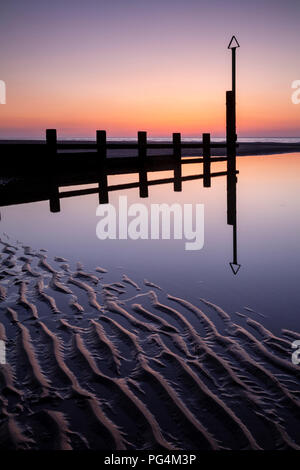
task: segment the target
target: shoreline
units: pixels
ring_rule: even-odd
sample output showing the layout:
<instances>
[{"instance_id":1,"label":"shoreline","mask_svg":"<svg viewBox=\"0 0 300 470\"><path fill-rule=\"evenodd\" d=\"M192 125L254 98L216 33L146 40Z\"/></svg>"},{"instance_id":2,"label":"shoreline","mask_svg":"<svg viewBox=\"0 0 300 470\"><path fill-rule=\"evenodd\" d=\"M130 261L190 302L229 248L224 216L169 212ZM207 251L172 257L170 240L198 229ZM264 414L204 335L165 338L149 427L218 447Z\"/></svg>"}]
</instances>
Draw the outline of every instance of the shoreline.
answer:
<instances>
[{"instance_id":1,"label":"shoreline","mask_svg":"<svg viewBox=\"0 0 300 470\"><path fill-rule=\"evenodd\" d=\"M237 156L247 156L270 155L290 153L300 153L300 143L264 142L252 142L246 143L244 142L238 143ZM44 140L0 140L0 146L3 145L10 151L10 146L17 146L21 145L25 147L28 145L46 145ZM122 157L135 156L136 152L130 149L120 149L118 150L111 150L108 152L108 156L118 156ZM202 154L202 149L183 149L182 156L198 156ZM163 155L168 155L173 150L161 148L163 149L151 150L147 151L149 156L158 154ZM210 150L212 156L224 156L225 152L224 149L214 148ZM82 144L95 143L93 140L89 141L71 140L68 143ZM128 143L133 141L122 140L117 143ZM154 141L149 138L148 143L152 143ZM67 151L63 151L59 153L67 153ZM184 141L186 144L188 141Z\"/></svg>"}]
</instances>

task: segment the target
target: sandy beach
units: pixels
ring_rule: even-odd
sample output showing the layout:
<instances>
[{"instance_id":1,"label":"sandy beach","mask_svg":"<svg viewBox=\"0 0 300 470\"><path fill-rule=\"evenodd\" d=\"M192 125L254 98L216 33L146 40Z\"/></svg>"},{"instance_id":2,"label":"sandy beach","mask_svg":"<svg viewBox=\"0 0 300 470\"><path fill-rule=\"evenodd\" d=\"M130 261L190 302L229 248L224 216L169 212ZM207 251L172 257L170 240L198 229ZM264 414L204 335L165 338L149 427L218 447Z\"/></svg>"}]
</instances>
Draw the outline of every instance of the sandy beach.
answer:
<instances>
[{"instance_id":1,"label":"sandy beach","mask_svg":"<svg viewBox=\"0 0 300 470\"><path fill-rule=\"evenodd\" d=\"M174 0L159 1L25 1L3 2L0 18L2 40L0 89L0 450L21 458L57 459L83 456L87 467L89 455L97 465L121 465L132 469L142 465L198 465L203 470L205 459L240 459L268 459L300 449L300 248L300 125L300 79L295 57L299 57L300 1L258 2Z\"/></svg>"},{"instance_id":2,"label":"sandy beach","mask_svg":"<svg viewBox=\"0 0 300 470\"><path fill-rule=\"evenodd\" d=\"M184 449L300 449L297 421L299 417L299 370L290 362L290 343L300 337L297 332L285 330L278 337L264 327L264 317L250 308L237 312L226 312L220 307L201 297L196 304L164 292L153 280L130 278L125 272L113 282L106 281L106 266L96 265L93 272L86 272L80 261L74 267L63 257L48 258L46 249L38 250L11 239L5 233L0 240L0 339L5 342L8 364L0 366L1 401L0 432L0 447L7 449ZM216 314L225 332L220 332L212 318Z\"/></svg>"}]
</instances>

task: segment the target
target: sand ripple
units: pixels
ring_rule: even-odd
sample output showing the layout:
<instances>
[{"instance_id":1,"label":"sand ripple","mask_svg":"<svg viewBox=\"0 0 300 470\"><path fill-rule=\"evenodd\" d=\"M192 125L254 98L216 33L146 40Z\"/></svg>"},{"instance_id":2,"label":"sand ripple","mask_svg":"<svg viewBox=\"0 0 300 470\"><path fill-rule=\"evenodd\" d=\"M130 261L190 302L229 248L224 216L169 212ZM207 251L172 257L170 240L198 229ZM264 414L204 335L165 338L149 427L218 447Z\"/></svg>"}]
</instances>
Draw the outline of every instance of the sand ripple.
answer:
<instances>
[{"instance_id":1,"label":"sand ripple","mask_svg":"<svg viewBox=\"0 0 300 470\"><path fill-rule=\"evenodd\" d=\"M45 253L6 239L0 239L1 254L0 259L0 339L6 342L7 365L0 365L0 449L186 449L300 449L299 427L300 409L300 368L291 363L292 341L300 338L300 333L286 329L275 335L264 323L265 317L259 313L255 318L246 316L254 312L250 307L244 309L246 313L231 314L204 298L194 303L164 292L158 285L145 279L137 282L125 274L111 283L103 282L107 269L96 267L94 273L86 272L79 261L73 273L67 260L59 256L49 260Z\"/></svg>"}]
</instances>

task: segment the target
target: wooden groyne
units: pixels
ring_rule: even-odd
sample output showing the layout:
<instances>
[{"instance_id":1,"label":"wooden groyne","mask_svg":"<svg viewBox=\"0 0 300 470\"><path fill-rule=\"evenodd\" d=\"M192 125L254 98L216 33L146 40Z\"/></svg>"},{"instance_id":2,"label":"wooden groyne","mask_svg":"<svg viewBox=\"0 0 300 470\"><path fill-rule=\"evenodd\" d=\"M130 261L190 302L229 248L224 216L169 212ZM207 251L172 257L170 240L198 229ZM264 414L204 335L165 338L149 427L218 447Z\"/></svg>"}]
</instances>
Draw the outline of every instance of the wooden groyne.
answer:
<instances>
[{"instance_id":1,"label":"wooden groyne","mask_svg":"<svg viewBox=\"0 0 300 470\"><path fill-rule=\"evenodd\" d=\"M224 149L224 155L231 157L235 156L236 146L235 113L235 102L233 92L229 90L226 94L226 141L222 143L212 142L210 133L203 133L200 142L189 142L183 141L180 133L173 133L170 142L157 142L149 141L146 132L138 131L136 142L113 142L107 139L107 134L105 130L97 130L95 142L70 142L57 140L57 129L46 129L46 141L22 143L1 143L0 147L1 159L1 165L0 176L42 174L46 171L51 173L62 174L91 171L102 171L105 165L107 171L113 174L123 170L135 171L143 164L146 170L150 171L159 164L166 169L175 161L179 161L184 157L187 164L186 151L193 149L199 151L198 159L193 158L193 162L221 161L227 157L212 157L213 149Z\"/></svg>"}]
</instances>

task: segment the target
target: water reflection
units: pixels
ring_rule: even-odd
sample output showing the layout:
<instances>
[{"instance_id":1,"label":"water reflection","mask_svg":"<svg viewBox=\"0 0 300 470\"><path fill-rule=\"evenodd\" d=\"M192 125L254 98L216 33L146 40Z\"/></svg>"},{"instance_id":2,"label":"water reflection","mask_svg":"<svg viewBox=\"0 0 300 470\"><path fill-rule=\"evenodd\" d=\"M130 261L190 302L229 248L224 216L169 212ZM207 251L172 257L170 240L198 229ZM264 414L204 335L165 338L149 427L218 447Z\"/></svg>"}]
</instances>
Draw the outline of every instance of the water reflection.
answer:
<instances>
[{"instance_id":1,"label":"water reflection","mask_svg":"<svg viewBox=\"0 0 300 470\"><path fill-rule=\"evenodd\" d=\"M210 188L215 177L226 177L227 185L227 224L232 226L232 241L233 247L232 260L229 264L234 276L238 273L240 266L238 262L237 237L237 185L236 154L232 150L227 157L211 158L209 153L202 158L176 158L176 156L160 159L153 157L148 160L143 158L132 159L128 165L128 159L117 168L113 167L109 159L99 161L98 171L88 172L70 172L66 175L51 172L46 179L37 178L29 180L20 180L1 190L1 206L49 200L50 213L58 213L61 209L60 205L61 199L98 193L99 204L109 204L109 194L114 191L123 191L133 188L138 188L140 198L149 198L149 186L168 184L172 183L174 192L182 192L182 181L203 180L203 188ZM108 185L108 175L121 175L138 174L138 182L133 182ZM201 173L190 174L186 176L182 176L182 165L194 165L199 162L203 164ZM148 179L149 173L158 173L166 170L173 172L173 177ZM212 172L214 162L226 161L226 171ZM76 188L61 192L59 188L63 186L72 186ZM97 187L81 189L83 184L96 184Z\"/></svg>"},{"instance_id":2,"label":"water reflection","mask_svg":"<svg viewBox=\"0 0 300 470\"><path fill-rule=\"evenodd\" d=\"M236 189L237 185L236 166L236 158L228 158L227 165L227 221L228 225L232 225L233 229L233 258L231 263L230 261L230 266L234 275L237 274L241 266L238 262L237 245L237 193Z\"/></svg>"}]
</instances>

